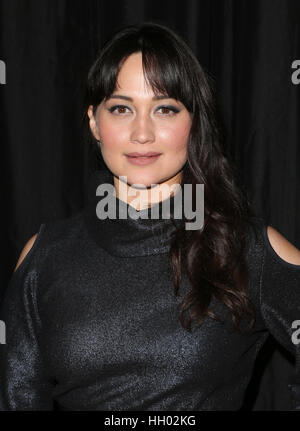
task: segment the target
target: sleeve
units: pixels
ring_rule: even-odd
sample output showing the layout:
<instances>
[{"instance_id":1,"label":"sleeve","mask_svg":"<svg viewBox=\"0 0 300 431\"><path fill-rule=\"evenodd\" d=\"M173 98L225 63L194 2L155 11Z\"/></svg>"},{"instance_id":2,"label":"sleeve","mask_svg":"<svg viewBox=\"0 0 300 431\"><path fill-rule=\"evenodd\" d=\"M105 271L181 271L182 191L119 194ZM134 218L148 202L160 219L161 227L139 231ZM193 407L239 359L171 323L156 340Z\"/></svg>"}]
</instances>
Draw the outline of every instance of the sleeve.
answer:
<instances>
[{"instance_id":1,"label":"sleeve","mask_svg":"<svg viewBox=\"0 0 300 431\"><path fill-rule=\"evenodd\" d=\"M300 265L292 264L284 260L275 252L270 243L267 232L267 225L263 224L263 231L264 249L261 280L260 281L260 308L264 322L270 334L286 349L294 355L295 363L293 378L289 385L291 396L292 408L295 410L300 410Z\"/></svg>"},{"instance_id":2,"label":"sleeve","mask_svg":"<svg viewBox=\"0 0 300 431\"><path fill-rule=\"evenodd\" d=\"M44 225L43 223L39 230L38 235L32 247L10 279L1 307L0 315L2 334L0 348L0 410L4 411L17 410L53 410L53 402L51 394L51 384L46 380L41 353L38 340L40 336L41 329L36 300L36 291L38 284L37 258L35 260L35 253L39 246L40 238Z\"/></svg>"}]
</instances>

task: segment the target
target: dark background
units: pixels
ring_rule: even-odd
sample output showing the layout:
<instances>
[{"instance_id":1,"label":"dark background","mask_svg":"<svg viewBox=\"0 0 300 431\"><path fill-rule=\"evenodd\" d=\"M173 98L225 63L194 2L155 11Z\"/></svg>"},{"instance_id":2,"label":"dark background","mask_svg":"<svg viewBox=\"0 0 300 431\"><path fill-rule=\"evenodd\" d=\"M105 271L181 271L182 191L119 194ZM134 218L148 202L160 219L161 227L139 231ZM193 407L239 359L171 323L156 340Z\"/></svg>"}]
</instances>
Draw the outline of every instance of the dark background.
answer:
<instances>
[{"instance_id":1,"label":"dark background","mask_svg":"<svg viewBox=\"0 0 300 431\"><path fill-rule=\"evenodd\" d=\"M300 86L291 81L293 60L300 60L300 0L129 0L125 1L95 0L1 0L0 5L0 59L6 63L6 84L0 85L0 111L2 218L1 241L1 292L2 297L21 250L28 239L37 232L41 223L68 216L78 211L84 205L87 176L95 167L94 155L84 138L81 123L85 80L89 69L104 41L121 26L149 20L169 26L185 39L213 80L220 112L227 132L226 140L254 210L298 248L300 248L300 172L300 128L299 124L300 104ZM291 408L288 384L292 371L291 357L270 337L259 355L243 409L287 410Z\"/></svg>"}]
</instances>

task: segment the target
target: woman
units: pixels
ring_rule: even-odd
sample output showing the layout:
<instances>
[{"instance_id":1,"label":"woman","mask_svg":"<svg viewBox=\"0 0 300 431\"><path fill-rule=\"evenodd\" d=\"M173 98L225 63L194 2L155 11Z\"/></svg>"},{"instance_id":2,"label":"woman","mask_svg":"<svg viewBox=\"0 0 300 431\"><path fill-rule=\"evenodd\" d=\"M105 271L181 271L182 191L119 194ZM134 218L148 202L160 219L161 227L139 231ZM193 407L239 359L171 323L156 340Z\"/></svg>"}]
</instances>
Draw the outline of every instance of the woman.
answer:
<instances>
[{"instance_id":1,"label":"woman","mask_svg":"<svg viewBox=\"0 0 300 431\"><path fill-rule=\"evenodd\" d=\"M212 95L204 72L189 48L172 30L158 24L144 23L120 30L105 46L89 72L86 97L86 119L106 167L103 171L96 172L89 185L90 201L79 213L69 218L42 224L38 233L26 244L10 282L2 308L1 318L6 324L6 345L1 346L1 371L0 405L3 410L51 410L55 407L61 410L238 410L241 406L256 356L270 333L300 361L300 352L293 322L300 318L300 252L274 229L252 215L247 201L238 187L229 163L222 150ZM204 183L205 197L202 226L198 229L186 229L187 217L175 218L177 197L183 192L182 203L198 208L197 187ZM298 388L296 379L291 385L291 396ZM171 207L166 218L163 208L166 203ZM151 218L153 208L158 212L158 218ZM107 186L107 194L102 194L102 185ZM294 396L293 407L300 403Z\"/></svg>"}]
</instances>

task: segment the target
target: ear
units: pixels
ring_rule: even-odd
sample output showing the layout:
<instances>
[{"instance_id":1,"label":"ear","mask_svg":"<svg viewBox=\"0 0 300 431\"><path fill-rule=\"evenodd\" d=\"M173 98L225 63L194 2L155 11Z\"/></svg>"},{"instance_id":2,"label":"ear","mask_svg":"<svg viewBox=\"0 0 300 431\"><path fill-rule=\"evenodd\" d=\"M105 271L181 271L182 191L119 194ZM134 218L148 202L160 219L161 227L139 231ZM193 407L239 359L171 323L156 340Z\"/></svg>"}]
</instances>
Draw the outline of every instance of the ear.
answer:
<instances>
[{"instance_id":1,"label":"ear","mask_svg":"<svg viewBox=\"0 0 300 431\"><path fill-rule=\"evenodd\" d=\"M96 122L95 118L93 114L93 105L90 105L88 109L89 123L91 131L96 140L100 140L100 138L98 126Z\"/></svg>"}]
</instances>

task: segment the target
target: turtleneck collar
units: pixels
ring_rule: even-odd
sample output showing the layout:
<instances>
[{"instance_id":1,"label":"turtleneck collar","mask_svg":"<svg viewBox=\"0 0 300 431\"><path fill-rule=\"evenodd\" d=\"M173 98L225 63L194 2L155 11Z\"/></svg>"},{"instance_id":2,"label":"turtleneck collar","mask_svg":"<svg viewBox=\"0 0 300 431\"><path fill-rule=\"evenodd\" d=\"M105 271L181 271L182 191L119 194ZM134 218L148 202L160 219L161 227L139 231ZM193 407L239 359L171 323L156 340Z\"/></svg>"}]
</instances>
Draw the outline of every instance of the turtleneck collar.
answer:
<instances>
[{"instance_id":1,"label":"turtleneck collar","mask_svg":"<svg viewBox=\"0 0 300 431\"><path fill-rule=\"evenodd\" d=\"M101 247L112 255L122 257L131 257L152 255L164 253L168 252L175 232L177 227L182 223L182 219L162 218L162 201L154 204L149 208L136 211L139 215L139 219L131 218L128 211L130 206L129 204L115 196L116 204L116 218L107 218L101 219L97 217L96 208L100 200L108 196L96 196L96 190L99 185L104 183L114 185L113 174L108 170L94 172L90 177L88 184L88 203L84 209L84 219L88 231L93 240ZM173 213L175 201L173 195L166 200L170 200L170 212ZM158 219L151 218L151 209L153 206L158 213ZM128 214L126 218L121 218L124 214Z\"/></svg>"}]
</instances>

